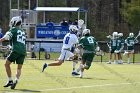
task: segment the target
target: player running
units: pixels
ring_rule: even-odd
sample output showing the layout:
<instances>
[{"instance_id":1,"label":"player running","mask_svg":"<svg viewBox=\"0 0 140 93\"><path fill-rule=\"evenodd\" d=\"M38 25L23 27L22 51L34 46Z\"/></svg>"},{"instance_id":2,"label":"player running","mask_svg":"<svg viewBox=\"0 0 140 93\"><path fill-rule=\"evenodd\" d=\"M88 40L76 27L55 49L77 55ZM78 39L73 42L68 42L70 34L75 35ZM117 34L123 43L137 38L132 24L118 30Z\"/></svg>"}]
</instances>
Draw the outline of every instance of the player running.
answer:
<instances>
[{"instance_id":1,"label":"player running","mask_svg":"<svg viewBox=\"0 0 140 93\"><path fill-rule=\"evenodd\" d=\"M21 28L22 21L21 17L17 16L15 17L13 17L10 22L9 27L10 25L10 30L7 32L6 33L0 40L0 42L2 42L6 40L9 40L11 43L12 48L10 53L6 60L5 67L7 74L8 78L8 82L7 83L4 87L8 87L11 86L11 89L14 89L16 86L21 75L21 71L24 61L26 53L25 41L26 37L25 38L25 33ZM15 60L17 65L16 76L15 80L13 83L12 76L11 68L10 66L12 62L15 62Z\"/></svg>"},{"instance_id":2,"label":"player running","mask_svg":"<svg viewBox=\"0 0 140 93\"><path fill-rule=\"evenodd\" d=\"M71 49L74 45L78 43L78 39L76 35L77 33L78 28L74 25L70 25L69 29L70 31L70 32L66 34L63 40L63 44L61 52L60 57L59 57L57 62L48 64L46 62L43 66L42 71L42 73L45 69L46 68L49 66L59 66L66 60L71 57L73 60L74 55L71 51Z\"/></svg>"},{"instance_id":3,"label":"player running","mask_svg":"<svg viewBox=\"0 0 140 93\"><path fill-rule=\"evenodd\" d=\"M83 37L80 39L78 47L79 49L83 49L82 58L81 64L80 65L78 69L77 68L77 72L80 71L80 78L84 77L83 76L84 69L88 70L90 67L92 62L95 55L97 44L96 39L92 36L90 34L90 29L84 29L82 33Z\"/></svg>"}]
</instances>

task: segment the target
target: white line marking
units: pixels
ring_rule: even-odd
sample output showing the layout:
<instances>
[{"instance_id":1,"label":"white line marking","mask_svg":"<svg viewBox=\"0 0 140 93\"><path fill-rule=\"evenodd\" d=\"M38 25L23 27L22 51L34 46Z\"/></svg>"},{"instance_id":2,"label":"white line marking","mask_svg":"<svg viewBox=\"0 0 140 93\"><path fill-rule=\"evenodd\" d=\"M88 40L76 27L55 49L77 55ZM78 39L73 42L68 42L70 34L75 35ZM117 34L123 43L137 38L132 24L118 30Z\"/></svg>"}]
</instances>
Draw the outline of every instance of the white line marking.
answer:
<instances>
[{"instance_id":1,"label":"white line marking","mask_svg":"<svg viewBox=\"0 0 140 93\"><path fill-rule=\"evenodd\" d=\"M86 88L99 87L108 86L112 86L125 85L131 85L133 83L119 83L117 84L108 84L98 85L84 86L71 87L65 88L55 88L51 89L39 90L42 91L51 91L60 90L64 90L75 89ZM140 82L134 82L134 84L136 84L140 83Z\"/></svg>"}]
</instances>

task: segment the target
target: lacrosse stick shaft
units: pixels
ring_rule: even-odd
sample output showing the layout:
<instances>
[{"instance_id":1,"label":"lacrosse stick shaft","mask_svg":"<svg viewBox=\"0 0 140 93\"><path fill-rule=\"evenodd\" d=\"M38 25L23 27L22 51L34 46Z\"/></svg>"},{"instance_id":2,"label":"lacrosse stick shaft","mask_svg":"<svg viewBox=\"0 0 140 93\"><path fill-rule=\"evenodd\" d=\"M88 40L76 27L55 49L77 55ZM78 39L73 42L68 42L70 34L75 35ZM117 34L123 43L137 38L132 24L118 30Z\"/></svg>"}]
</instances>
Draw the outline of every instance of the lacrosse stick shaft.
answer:
<instances>
[{"instance_id":1,"label":"lacrosse stick shaft","mask_svg":"<svg viewBox=\"0 0 140 93\"><path fill-rule=\"evenodd\" d=\"M136 40L140 35L140 30L137 36L136 36L134 40Z\"/></svg>"},{"instance_id":2,"label":"lacrosse stick shaft","mask_svg":"<svg viewBox=\"0 0 140 93\"><path fill-rule=\"evenodd\" d=\"M108 48L110 48L110 45L107 43Z\"/></svg>"}]
</instances>

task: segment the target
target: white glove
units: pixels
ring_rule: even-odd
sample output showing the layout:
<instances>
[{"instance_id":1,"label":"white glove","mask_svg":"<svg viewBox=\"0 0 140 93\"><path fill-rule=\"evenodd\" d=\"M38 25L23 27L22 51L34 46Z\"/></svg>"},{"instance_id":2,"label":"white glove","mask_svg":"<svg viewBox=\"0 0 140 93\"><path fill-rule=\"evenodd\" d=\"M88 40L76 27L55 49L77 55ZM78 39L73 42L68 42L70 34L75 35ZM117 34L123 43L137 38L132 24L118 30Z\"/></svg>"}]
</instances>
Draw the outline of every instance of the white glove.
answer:
<instances>
[{"instance_id":1,"label":"white glove","mask_svg":"<svg viewBox=\"0 0 140 93\"><path fill-rule=\"evenodd\" d=\"M100 47L98 45L96 48L97 53L99 50L100 52Z\"/></svg>"},{"instance_id":2,"label":"white glove","mask_svg":"<svg viewBox=\"0 0 140 93\"><path fill-rule=\"evenodd\" d=\"M120 50L116 50L113 52L117 53L120 53Z\"/></svg>"}]
</instances>

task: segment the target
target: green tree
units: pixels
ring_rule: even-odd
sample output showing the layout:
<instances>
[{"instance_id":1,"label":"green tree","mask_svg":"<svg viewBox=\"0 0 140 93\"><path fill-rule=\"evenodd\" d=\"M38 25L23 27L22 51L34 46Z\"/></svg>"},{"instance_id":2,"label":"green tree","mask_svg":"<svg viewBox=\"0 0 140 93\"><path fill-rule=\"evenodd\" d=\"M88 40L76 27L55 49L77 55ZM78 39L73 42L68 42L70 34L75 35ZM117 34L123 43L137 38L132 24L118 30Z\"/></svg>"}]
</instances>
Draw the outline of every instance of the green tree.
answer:
<instances>
[{"instance_id":1,"label":"green tree","mask_svg":"<svg viewBox=\"0 0 140 93\"><path fill-rule=\"evenodd\" d=\"M124 9L123 7L122 11L122 15L124 16L126 23L127 21L130 27L131 25L131 30L135 31L133 32L140 30L140 0L134 0L129 3L123 2Z\"/></svg>"}]
</instances>

